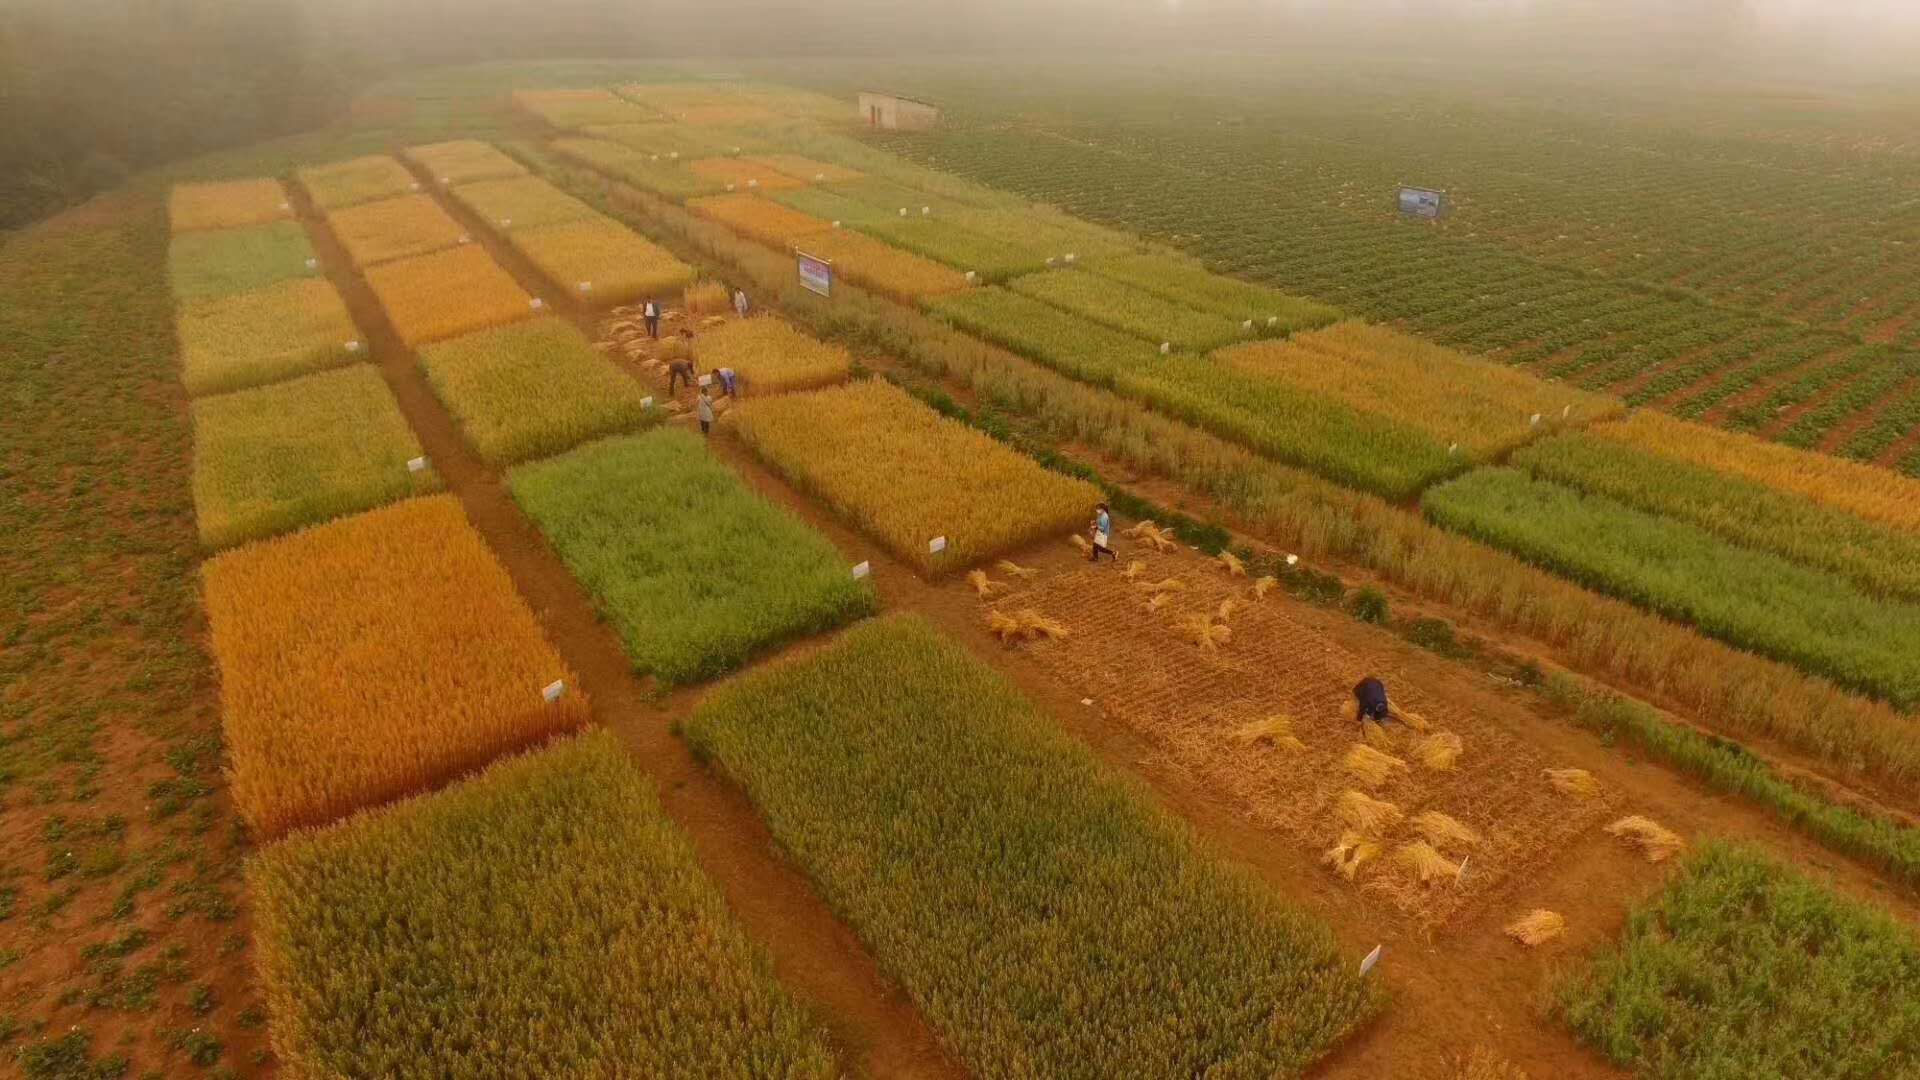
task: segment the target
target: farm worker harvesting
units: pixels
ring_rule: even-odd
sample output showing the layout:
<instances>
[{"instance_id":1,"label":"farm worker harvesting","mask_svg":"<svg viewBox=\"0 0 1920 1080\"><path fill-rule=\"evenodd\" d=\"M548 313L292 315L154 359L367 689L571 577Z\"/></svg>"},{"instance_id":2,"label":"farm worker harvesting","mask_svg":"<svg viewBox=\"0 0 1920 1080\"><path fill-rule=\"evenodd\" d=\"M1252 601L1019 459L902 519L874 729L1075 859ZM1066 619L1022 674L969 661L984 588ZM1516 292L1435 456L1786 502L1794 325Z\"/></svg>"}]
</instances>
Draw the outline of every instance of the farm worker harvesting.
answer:
<instances>
[{"instance_id":1,"label":"farm worker harvesting","mask_svg":"<svg viewBox=\"0 0 1920 1080\"><path fill-rule=\"evenodd\" d=\"M1100 502L1097 506L1093 529L1093 540L1089 562L1096 562L1103 552L1111 560L1117 561L1117 553L1110 547L1111 523L1108 505Z\"/></svg>"},{"instance_id":2,"label":"farm worker harvesting","mask_svg":"<svg viewBox=\"0 0 1920 1080\"><path fill-rule=\"evenodd\" d=\"M1363 724L1369 721L1385 726L1389 721L1391 713L1386 689L1382 681L1372 676L1367 676L1354 686L1353 691L1358 719Z\"/></svg>"},{"instance_id":3,"label":"farm worker harvesting","mask_svg":"<svg viewBox=\"0 0 1920 1080\"><path fill-rule=\"evenodd\" d=\"M643 310L643 316L650 339L658 339L660 311L656 302L650 299L646 303Z\"/></svg>"},{"instance_id":4,"label":"farm worker harvesting","mask_svg":"<svg viewBox=\"0 0 1920 1080\"><path fill-rule=\"evenodd\" d=\"M733 293L732 302L737 315L743 319L747 316L749 308L748 298L742 289L736 288Z\"/></svg>"},{"instance_id":5,"label":"farm worker harvesting","mask_svg":"<svg viewBox=\"0 0 1920 1080\"><path fill-rule=\"evenodd\" d=\"M681 329L680 338L685 355L671 361L669 365L670 378L669 395L676 393L679 381L683 379L691 386L695 384L697 371L693 357L693 335L690 329Z\"/></svg>"},{"instance_id":6,"label":"farm worker harvesting","mask_svg":"<svg viewBox=\"0 0 1920 1080\"><path fill-rule=\"evenodd\" d=\"M729 397L736 397L738 392L736 371L729 367L716 368L715 374L719 380L724 394Z\"/></svg>"},{"instance_id":7,"label":"farm worker harvesting","mask_svg":"<svg viewBox=\"0 0 1920 1080\"><path fill-rule=\"evenodd\" d=\"M697 415L701 430L703 435L708 435L714 419L713 401L707 389L703 387L699 391L697 406Z\"/></svg>"}]
</instances>

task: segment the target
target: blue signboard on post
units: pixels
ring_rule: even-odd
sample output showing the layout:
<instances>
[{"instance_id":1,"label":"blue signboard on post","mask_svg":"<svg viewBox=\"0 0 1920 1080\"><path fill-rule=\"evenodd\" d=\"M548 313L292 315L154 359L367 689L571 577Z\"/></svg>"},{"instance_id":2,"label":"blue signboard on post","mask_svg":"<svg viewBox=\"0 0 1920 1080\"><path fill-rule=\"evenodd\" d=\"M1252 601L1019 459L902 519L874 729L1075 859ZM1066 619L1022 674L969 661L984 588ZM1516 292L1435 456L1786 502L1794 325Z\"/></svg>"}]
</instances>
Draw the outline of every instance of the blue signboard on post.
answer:
<instances>
[{"instance_id":1,"label":"blue signboard on post","mask_svg":"<svg viewBox=\"0 0 1920 1080\"><path fill-rule=\"evenodd\" d=\"M797 252L797 260L799 280L803 288L822 296L830 296L832 283L832 265L830 261L821 259L802 252Z\"/></svg>"}]
</instances>

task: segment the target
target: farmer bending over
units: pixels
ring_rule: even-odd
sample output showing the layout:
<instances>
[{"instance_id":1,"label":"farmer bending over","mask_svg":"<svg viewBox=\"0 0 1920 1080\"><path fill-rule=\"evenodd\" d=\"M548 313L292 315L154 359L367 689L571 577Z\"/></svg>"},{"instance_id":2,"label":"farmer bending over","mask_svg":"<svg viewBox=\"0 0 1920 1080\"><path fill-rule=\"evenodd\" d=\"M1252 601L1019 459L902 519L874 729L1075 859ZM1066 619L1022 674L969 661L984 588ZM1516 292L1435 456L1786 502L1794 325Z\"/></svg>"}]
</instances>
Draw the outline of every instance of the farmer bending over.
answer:
<instances>
[{"instance_id":1,"label":"farmer bending over","mask_svg":"<svg viewBox=\"0 0 1920 1080\"><path fill-rule=\"evenodd\" d=\"M1363 724L1371 721L1384 727L1389 721L1391 715L1386 688L1379 678L1368 676L1355 685L1353 692L1359 721Z\"/></svg>"}]
</instances>

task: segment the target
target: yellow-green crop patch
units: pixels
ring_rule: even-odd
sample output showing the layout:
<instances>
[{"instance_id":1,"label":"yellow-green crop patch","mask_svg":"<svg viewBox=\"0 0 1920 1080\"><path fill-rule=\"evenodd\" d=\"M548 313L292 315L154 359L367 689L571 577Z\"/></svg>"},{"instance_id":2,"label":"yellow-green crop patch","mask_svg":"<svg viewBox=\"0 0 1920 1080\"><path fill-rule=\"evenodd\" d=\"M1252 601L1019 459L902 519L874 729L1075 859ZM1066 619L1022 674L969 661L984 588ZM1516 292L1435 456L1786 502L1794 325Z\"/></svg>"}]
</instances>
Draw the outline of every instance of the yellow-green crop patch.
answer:
<instances>
[{"instance_id":1,"label":"yellow-green crop patch","mask_svg":"<svg viewBox=\"0 0 1920 1080\"><path fill-rule=\"evenodd\" d=\"M381 264L367 269L366 278L402 339L412 347L515 321L532 315L532 299L479 245L468 245L428 255Z\"/></svg>"},{"instance_id":2,"label":"yellow-green crop patch","mask_svg":"<svg viewBox=\"0 0 1920 1080\"><path fill-rule=\"evenodd\" d=\"M490 227L504 231L539 227L598 216L592 208L541 178L529 176L459 185L450 190L454 199L488 222Z\"/></svg>"},{"instance_id":3,"label":"yellow-green crop patch","mask_svg":"<svg viewBox=\"0 0 1920 1080\"><path fill-rule=\"evenodd\" d=\"M982 1076L1297 1076L1370 1016L1380 1003L1322 924L1280 902L1271 890L1214 861L1178 820L1151 806L1000 676L917 617L896 617L863 624L826 649L749 673L709 694L684 728L691 744L753 799L779 848L796 862L972 1073Z\"/></svg>"},{"instance_id":4,"label":"yellow-green crop patch","mask_svg":"<svg viewBox=\"0 0 1920 1080\"><path fill-rule=\"evenodd\" d=\"M344 161L296 169L296 176L316 206L322 210L331 210L406 194L418 188L416 179L400 162L386 155L369 155Z\"/></svg>"},{"instance_id":5,"label":"yellow-green crop patch","mask_svg":"<svg viewBox=\"0 0 1920 1080\"><path fill-rule=\"evenodd\" d=\"M1140 289L1074 269L1063 269L1016 279L1010 287L1020 293L1155 344L1165 342L1180 350L1202 352L1252 336L1240 323L1223 316L1170 301Z\"/></svg>"},{"instance_id":6,"label":"yellow-green crop patch","mask_svg":"<svg viewBox=\"0 0 1920 1080\"><path fill-rule=\"evenodd\" d=\"M304 278L282 282L248 292L189 301L178 309L176 323L183 363L183 380L190 394L197 396L255 386L349 362L360 348L359 333L337 291L323 278Z\"/></svg>"},{"instance_id":7,"label":"yellow-green crop patch","mask_svg":"<svg viewBox=\"0 0 1920 1080\"><path fill-rule=\"evenodd\" d=\"M613 219L597 215L591 219L511 232L507 240L533 263L551 283L583 302L599 305L619 304L647 297L676 293L695 278L693 268Z\"/></svg>"},{"instance_id":8,"label":"yellow-green crop patch","mask_svg":"<svg viewBox=\"0 0 1920 1080\"><path fill-rule=\"evenodd\" d=\"M648 417L640 386L592 348L583 336L564 320L548 317L469 334L422 348L419 358L437 395L454 416L470 444L489 464L500 465L548 455L597 437L638 426Z\"/></svg>"},{"instance_id":9,"label":"yellow-green crop patch","mask_svg":"<svg viewBox=\"0 0 1920 1080\"><path fill-rule=\"evenodd\" d=\"M804 183L826 183L855 181L863 178L864 174L851 168L795 154L777 153L756 156L750 160Z\"/></svg>"},{"instance_id":10,"label":"yellow-green crop patch","mask_svg":"<svg viewBox=\"0 0 1920 1080\"><path fill-rule=\"evenodd\" d=\"M590 88L586 89L534 90L513 92L512 99L515 106L543 120L555 128L569 130L598 125L616 125L654 120L659 117L650 110L623 99L606 89Z\"/></svg>"},{"instance_id":11,"label":"yellow-green crop patch","mask_svg":"<svg viewBox=\"0 0 1920 1080\"><path fill-rule=\"evenodd\" d=\"M408 258L457 246L468 240L460 225L429 196L416 194L366 203L330 212L327 216L328 223L356 266L363 267L402 258Z\"/></svg>"},{"instance_id":12,"label":"yellow-green crop patch","mask_svg":"<svg viewBox=\"0 0 1920 1080\"><path fill-rule=\"evenodd\" d=\"M740 378L742 395L757 395L813 389L845 382L851 369L852 358L845 348L819 341L779 319L765 315L744 319L732 319L699 336L699 357L707 368L732 368Z\"/></svg>"},{"instance_id":13,"label":"yellow-green crop patch","mask_svg":"<svg viewBox=\"0 0 1920 1080\"><path fill-rule=\"evenodd\" d=\"M233 228L263 224L293 217L287 193L279 181L270 179L245 180L178 184L171 189L169 201L169 224L174 234L198 230Z\"/></svg>"},{"instance_id":14,"label":"yellow-green crop patch","mask_svg":"<svg viewBox=\"0 0 1920 1080\"><path fill-rule=\"evenodd\" d=\"M784 249L802 237L823 233L832 229L831 221L817 218L753 194L733 193L689 200L686 207L697 215L727 226L742 235L772 247Z\"/></svg>"},{"instance_id":15,"label":"yellow-green crop patch","mask_svg":"<svg viewBox=\"0 0 1920 1080\"><path fill-rule=\"evenodd\" d=\"M249 867L260 963L280 1063L292 1074L315 1076L759 1076L825 1080L842 1072L818 1022L779 985L767 957L742 933L717 889L700 870L692 845L664 814L657 792L610 733L593 733L495 764L471 781L269 847Z\"/></svg>"},{"instance_id":16,"label":"yellow-green crop patch","mask_svg":"<svg viewBox=\"0 0 1920 1080\"><path fill-rule=\"evenodd\" d=\"M560 156L634 186L675 201L683 201L724 190L723 183L692 173L683 162L663 153L647 153L609 140L585 138L563 138L552 141L551 147Z\"/></svg>"},{"instance_id":17,"label":"yellow-green crop patch","mask_svg":"<svg viewBox=\"0 0 1920 1080\"><path fill-rule=\"evenodd\" d=\"M193 401L194 458L193 493L201 540L208 548L220 548L277 534L440 488L438 476L429 468L411 472L407 464L423 452L381 376L368 365L355 365L256 388Z\"/></svg>"},{"instance_id":18,"label":"yellow-green crop patch","mask_svg":"<svg viewBox=\"0 0 1920 1080\"><path fill-rule=\"evenodd\" d=\"M403 156L423 168L444 186L528 175L525 167L490 144L476 140L457 140L411 147L403 151Z\"/></svg>"},{"instance_id":19,"label":"yellow-green crop patch","mask_svg":"<svg viewBox=\"0 0 1920 1080\"><path fill-rule=\"evenodd\" d=\"M1038 250L975 233L942 218L922 217L897 218L884 215L857 225L858 229L901 249L936 261L963 272L973 272L980 281L995 283L1040 270L1045 266L1047 257Z\"/></svg>"},{"instance_id":20,"label":"yellow-green crop patch","mask_svg":"<svg viewBox=\"0 0 1920 1080\"><path fill-rule=\"evenodd\" d=\"M238 294L291 279L313 276L317 271L312 262L315 256L302 225L294 221L277 221L255 226L176 233L169 246L169 279L175 299L183 301Z\"/></svg>"},{"instance_id":21,"label":"yellow-green crop patch","mask_svg":"<svg viewBox=\"0 0 1920 1080\"><path fill-rule=\"evenodd\" d=\"M1187 306L1237 320L1251 320L1262 334L1288 334L1332 324L1341 318L1341 312L1330 306L1210 272L1197 264L1167 256L1135 253L1092 260L1086 267L1091 272Z\"/></svg>"}]
</instances>

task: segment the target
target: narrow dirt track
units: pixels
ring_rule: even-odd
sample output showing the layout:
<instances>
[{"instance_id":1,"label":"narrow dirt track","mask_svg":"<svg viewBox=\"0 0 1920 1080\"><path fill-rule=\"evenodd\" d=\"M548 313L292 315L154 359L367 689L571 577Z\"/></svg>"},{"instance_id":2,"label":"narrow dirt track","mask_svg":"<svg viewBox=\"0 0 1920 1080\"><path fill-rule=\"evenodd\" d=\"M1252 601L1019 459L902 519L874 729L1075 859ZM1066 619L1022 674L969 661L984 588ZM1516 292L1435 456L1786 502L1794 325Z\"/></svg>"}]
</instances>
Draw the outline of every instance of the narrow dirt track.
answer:
<instances>
[{"instance_id":1,"label":"narrow dirt track","mask_svg":"<svg viewBox=\"0 0 1920 1080\"><path fill-rule=\"evenodd\" d=\"M370 353L435 468L500 561L591 699L595 721L620 735L639 765L658 785L666 812L692 839L700 863L751 936L772 955L776 974L818 1010L856 1068L872 1076L964 1077L901 989L882 973L853 933L837 919L800 873L775 853L770 836L743 795L695 762L685 743L671 733L670 725L692 699L688 693L662 699L650 681L636 675L615 631L595 614L594 603L512 499L501 476L474 457L367 284L353 266L323 218L301 192L297 206L323 265L366 337ZM559 314L579 316L516 257L501 263ZM497 257L514 252L497 250L473 218L441 197L441 204Z\"/></svg>"}]
</instances>

